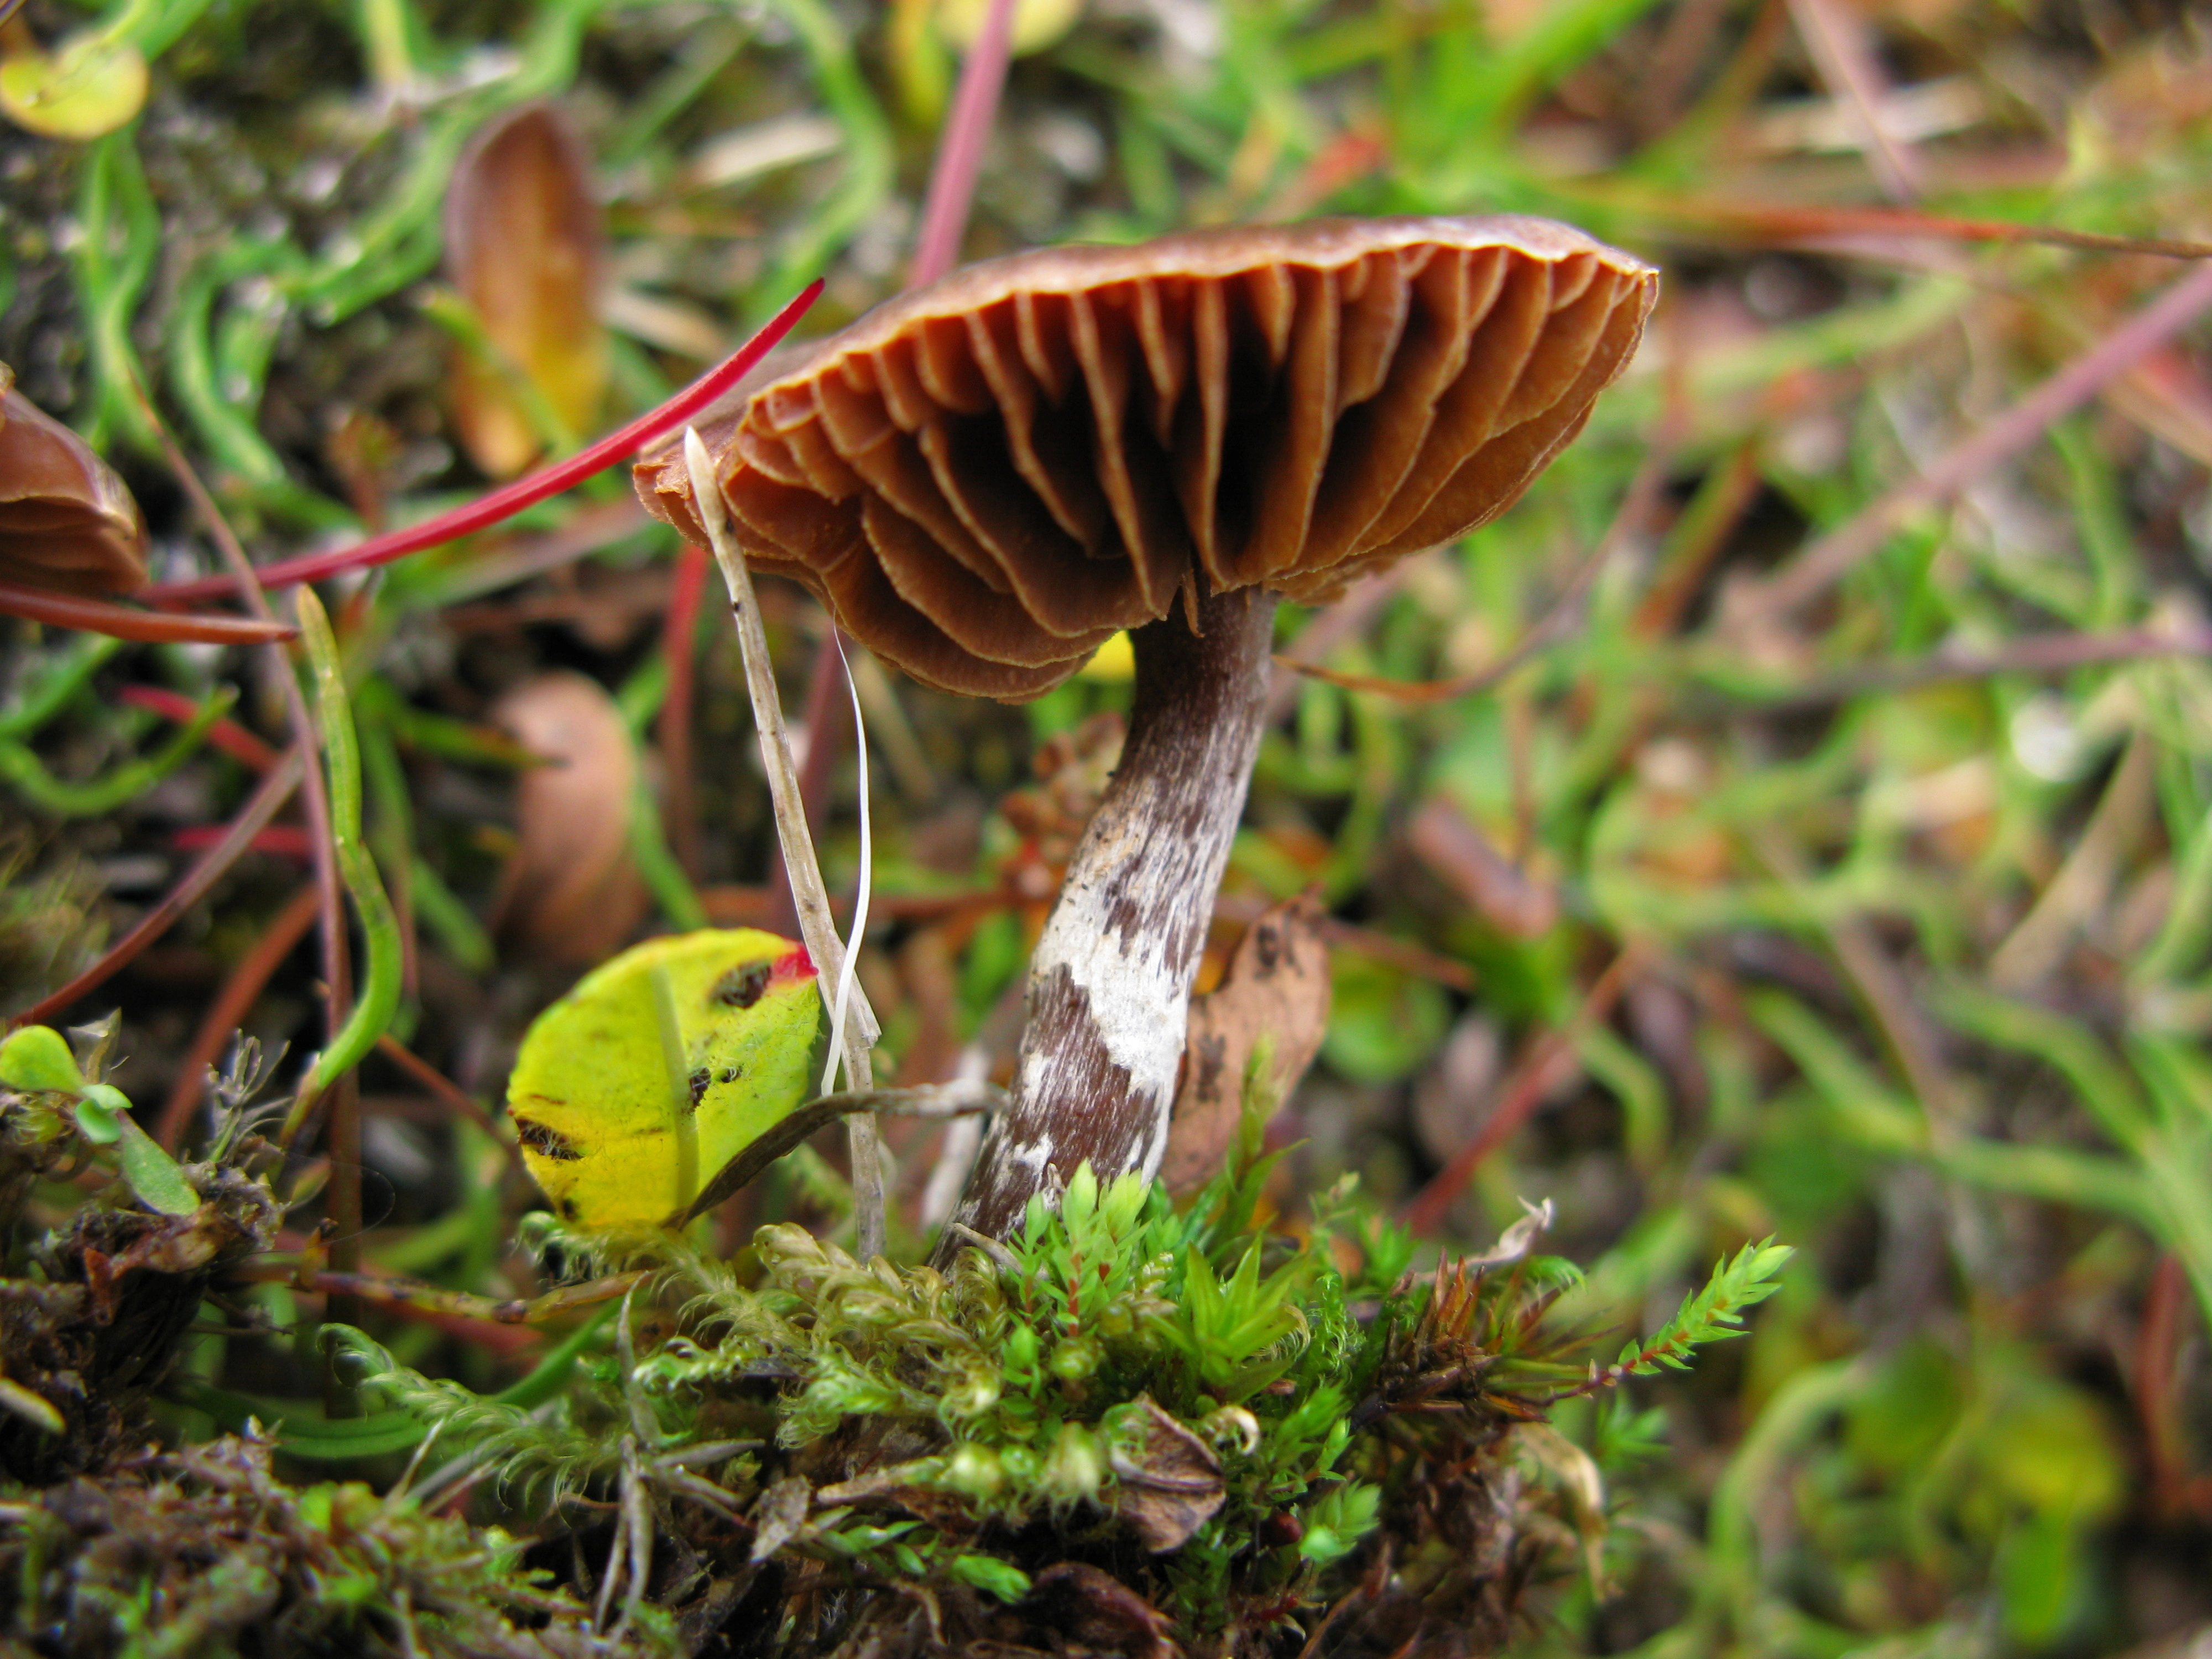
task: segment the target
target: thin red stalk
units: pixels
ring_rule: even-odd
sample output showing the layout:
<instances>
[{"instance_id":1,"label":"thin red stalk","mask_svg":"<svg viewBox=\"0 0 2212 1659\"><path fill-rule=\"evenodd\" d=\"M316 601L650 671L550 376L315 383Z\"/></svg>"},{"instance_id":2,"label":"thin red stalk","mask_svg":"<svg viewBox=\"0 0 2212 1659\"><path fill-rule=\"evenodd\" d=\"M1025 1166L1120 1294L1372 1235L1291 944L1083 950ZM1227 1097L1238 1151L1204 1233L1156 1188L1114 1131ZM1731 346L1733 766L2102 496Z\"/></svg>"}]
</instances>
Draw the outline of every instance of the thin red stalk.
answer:
<instances>
[{"instance_id":1,"label":"thin red stalk","mask_svg":"<svg viewBox=\"0 0 2212 1659\"><path fill-rule=\"evenodd\" d=\"M1547 1033L1532 1046L1504 1086L1494 1108L1474 1138L1419 1191L1406 1212L1406 1225L1415 1236L1428 1236L1439 1225L1484 1160L1522 1126L1558 1080L1558 1067L1571 1056L1573 1042L1582 1032L1609 1017L1639 954L1632 945L1623 950L1594 984L1580 1008L1563 1028Z\"/></svg>"},{"instance_id":2,"label":"thin red stalk","mask_svg":"<svg viewBox=\"0 0 2212 1659\"><path fill-rule=\"evenodd\" d=\"M2212 264L2195 270L1996 417L1939 457L1924 471L1883 495L1800 552L1781 573L1748 595L1736 622L1760 615L1780 615L1814 599L1880 548L1913 512L1948 500L1994 465L2026 447L2056 421L2094 397L2101 388L2175 336L2212 306Z\"/></svg>"},{"instance_id":3,"label":"thin red stalk","mask_svg":"<svg viewBox=\"0 0 2212 1659\"><path fill-rule=\"evenodd\" d=\"M326 779L320 763L319 732L289 656L282 645L265 646L270 673L283 691L295 740L307 762L301 775L301 792L318 891L327 1036L341 1030L350 1006L352 981L343 888L337 867ZM338 1230L334 1257L345 1268L358 1268L362 1222L358 1092L349 1076L331 1089L325 1143L331 1161L327 1212ZM241 605L266 622L275 618L268 594L227 519L141 386L137 390L141 408L161 441L169 465L230 569L227 583ZM349 1396L330 1373L330 1403L340 1406ZM355 1322L358 1310L339 1310L330 1316L337 1322Z\"/></svg>"},{"instance_id":4,"label":"thin red stalk","mask_svg":"<svg viewBox=\"0 0 2212 1659\"><path fill-rule=\"evenodd\" d=\"M508 1146L511 1139L502 1135L499 1124L483 1105L435 1068L386 1032L378 1039L377 1050L424 1087L433 1096L453 1110L469 1118L491 1139Z\"/></svg>"},{"instance_id":5,"label":"thin red stalk","mask_svg":"<svg viewBox=\"0 0 2212 1659\"><path fill-rule=\"evenodd\" d=\"M701 877L700 831L692 780L691 711L694 699L697 626L709 563L707 550L687 541L680 548L665 614L664 650L668 670L667 686L659 716L659 733L665 776L663 816L672 853L685 872L696 882Z\"/></svg>"},{"instance_id":6,"label":"thin red stalk","mask_svg":"<svg viewBox=\"0 0 2212 1659\"><path fill-rule=\"evenodd\" d=\"M1806 207L1787 204L1714 202L1692 198L1646 204L1670 219L1738 228L1764 241L1831 239L1859 235L1901 235L1961 241L2052 246L2080 250L2196 260L2212 258L2212 242L2176 239L2139 238L2014 222L1929 214L1902 208L1866 207Z\"/></svg>"},{"instance_id":7,"label":"thin red stalk","mask_svg":"<svg viewBox=\"0 0 2212 1659\"><path fill-rule=\"evenodd\" d=\"M2185 1510L2189 1481L2176 1393L2177 1353L2184 1337L2187 1304L2185 1273L2179 1257L2170 1251L2160 1257L2152 1273L2138 1326L2134 1383L2136 1406L2151 1465L2154 1500L2170 1515Z\"/></svg>"},{"instance_id":8,"label":"thin red stalk","mask_svg":"<svg viewBox=\"0 0 2212 1659\"><path fill-rule=\"evenodd\" d=\"M276 857L290 859L305 865L313 862L313 850L305 829L296 824L274 825L254 836L251 850ZM182 828L171 835L171 845L177 852L198 852L220 842L228 832L222 826L202 825Z\"/></svg>"},{"instance_id":9,"label":"thin red stalk","mask_svg":"<svg viewBox=\"0 0 2212 1659\"><path fill-rule=\"evenodd\" d=\"M0 582L0 615L14 616L50 626L98 633L133 641L159 643L257 644L294 637L295 629L241 617L161 614L114 603L12 583Z\"/></svg>"},{"instance_id":10,"label":"thin red stalk","mask_svg":"<svg viewBox=\"0 0 2212 1659\"><path fill-rule=\"evenodd\" d=\"M254 573L264 589L288 586L392 561L487 528L618 463L668 430L679 426L736 384L796 323L823 290L819 278L782 309L731 358L677 397L572 457L418 525L367 539L349 548L271 562ZM228 576L211 576L148 588L142 596L158 604L178 604L230 592L234 586Z\"/></svg>"},{"instance_id":11,"label":"thin red stalk","mask_svg":"<svg viewBox=\"0 0 2212 1659\"><path fill-rule=\"evenodd\" d=\"M219 842L210 849L161 902L92 967L37 1004L6 1018L10 1026L44 1022L99 987L152 945L234 864L299 787L304 769L302 750L295 745L264 779Z\"/></svg>"},{"instance_id":12,"label":"thin red stalk","mask_svg":"<svg viewBox=\"0 0 2212 1659\"><path fill-rule=\"evenodd\" d=\"M933 164L908 286L922 287L945 274L957 260L985 146L991 131L1008 68L1014 9L1013 0L991 0L981 30L967 58Z\"/></svg>"},{"instance_id":13,"label":"thin red stalk","mask_svg":"<svg viewBox=\"0 0 2212 1659\"><path fill-rule=\"evenodd\" d=\"M174 1152L204 1094L207 1073L273 975L300 943L319 914L319 896L313 881L303 884L235 966L206 1012L177 1069L174 1084L159 1116L155 1134L165 1148Z\"/></svg>"},{"instance_id":14,"label":"thin red stalk","mask_svg":"<svg viewBox=\"0 0 2212 1659\"><path fill-rule=\"evenodd\" d=\"M2052 674L2106 663L2141 660L2162 656L2212 656L2212 630L2194 629L2175 634L2143 630L2025 635L1987 653L1940 647L1924 656L1872 664L1808 679L1763 707L1774 711L1817 708L1871 692L1903 690L1933 684L1991 678L2006 674Z\"/></svg>"},{"instance_id":15,"label":"thin red stalk","mask_svg":"<svg viewBox=\"0 0 2212 1659\"><path fill-rule=\"evenodd\" d=\"M261 738L226 716L209 728L205 738L210 746L256 770L264 772L280 759L279 751ZM145 709L178 724L186 723L198 713L198 705L190 698L166 688L135 684L122 688L118 699L127 705Z\"/></svg>"},{"instance_id":16,"label":"thin red stalk","mask_svg":"<svg viewBox=\"0 0 2212 1659\"><path fill-rule=\"evenodd\" d=\"M1790 9L1800 36L1820 77L1833 95L1853 109L1866 136L1868 162L1884 193L1897 202L1911 202L1923 192L1924 169L1917 153L1891 130L1882 106L1887 78L1865 40L1865 31L1856 15L1841 15L1830 0L1790 0Z\"/></svg>"}]
</instances>

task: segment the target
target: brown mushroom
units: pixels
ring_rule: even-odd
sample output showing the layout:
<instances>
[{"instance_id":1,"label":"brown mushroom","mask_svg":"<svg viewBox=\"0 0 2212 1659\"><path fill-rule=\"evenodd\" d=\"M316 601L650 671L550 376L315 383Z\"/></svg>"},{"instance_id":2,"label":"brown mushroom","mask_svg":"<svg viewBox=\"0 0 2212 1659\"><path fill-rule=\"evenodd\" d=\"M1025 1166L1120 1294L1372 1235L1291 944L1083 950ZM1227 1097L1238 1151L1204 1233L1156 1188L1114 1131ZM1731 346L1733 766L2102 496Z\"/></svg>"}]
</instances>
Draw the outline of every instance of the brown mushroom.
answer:
<instances>
[{"instance_id":1,"label":"brown mushroom","mask_svg":"<svg viewBox=\"0 0 2212 1659\"><path fill-rule=\"evenodd\" d=\"M143 585L148 576L146 531L137 504L124 481L74 431L47 416L13 387L13 374L0 363L0 581L88 595L129 592Z\"/></svg>"},{"instance_id":2,"label":"brown mushroom","mask_svg":"<svg viewBox=\"0 0 2212 1659\"><path fill-rule=\"evenodd\" d=\"M1158 1167L1183 1040L1188 990L1259 740L1276 596L1311 602L1407 553L1450 539L1500 513L1584 422L1595 398L1631 357L1657 287L1654 270L1564 225L1522 218L1415 218L1198 231L1137 246L1045 249L973 266L878 309L775 374L736 412L706 429L734 536L755 567L799 580L863 643L928 685L1019 701L1058 685L1116 629L1132 629L1139 676L1124 760L1080 845L1034 957L1013 1103L995 1124L957 1220L996 1236L1086 1158L1102 1176ZM704 540L680 452L642 459L636 479L648 508Z\"/></svg>"}]
</instances>

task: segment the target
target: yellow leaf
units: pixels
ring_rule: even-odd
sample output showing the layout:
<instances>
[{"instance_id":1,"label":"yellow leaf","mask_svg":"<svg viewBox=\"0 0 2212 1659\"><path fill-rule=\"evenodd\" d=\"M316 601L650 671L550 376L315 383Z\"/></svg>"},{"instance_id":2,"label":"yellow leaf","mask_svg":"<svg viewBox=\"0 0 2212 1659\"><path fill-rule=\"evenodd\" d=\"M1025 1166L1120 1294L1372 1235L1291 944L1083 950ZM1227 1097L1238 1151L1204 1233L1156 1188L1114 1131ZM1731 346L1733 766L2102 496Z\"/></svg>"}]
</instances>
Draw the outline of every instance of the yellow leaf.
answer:
<instances>
[{"instance_id":1,"label":"yellow leaf","mask_svg":"<svg viewBox=\"0 0 2212 1659\"><path fill-rule=\"evenodd\" d=\"M815 967L800 945L757 930L708 930L646 942L604 963L536 1020L525 1038L508 1088L508 1106L529 1169L564 1222L586 1231L635 1231L673 1224L739 1152L790 1114L807 1095L825 1030Z\"/></svg>"}]
</instances>

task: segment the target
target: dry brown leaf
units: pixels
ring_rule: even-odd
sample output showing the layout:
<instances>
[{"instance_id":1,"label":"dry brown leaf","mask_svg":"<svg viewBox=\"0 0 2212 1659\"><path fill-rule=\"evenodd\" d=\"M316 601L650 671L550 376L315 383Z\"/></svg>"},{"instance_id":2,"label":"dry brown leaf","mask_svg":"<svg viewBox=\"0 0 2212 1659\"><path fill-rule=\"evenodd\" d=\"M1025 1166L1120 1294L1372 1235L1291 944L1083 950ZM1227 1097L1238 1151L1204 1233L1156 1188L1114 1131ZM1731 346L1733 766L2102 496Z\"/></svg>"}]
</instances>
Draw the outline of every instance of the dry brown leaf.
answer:
<instances>
[{"instance_id":1,"label":"dry brown leaf","mask_svg":"<svg viewBox=\"0 0 2212 1659\"><path fill-rule=\"evenodd\" d=\"M1119 1437L1108 1458L1118 1481L1111 1499L1116 1514L1133 1528L1148 1550L1157 1554L1177 1548L1222 1507L1225 1494L1218 1459L1202 1439L1144 1395L1122 1410L1140 1420L1139 1437Z\"/></svg>"},{"instance_id":2,"label":"dry brown leaf","mask_svg":"<svg viewBox=\"0 0 2212 1659\"><path fill-rule=\"evenodd\" d=\"M1063 1561L1044 1569L1034 1580L1033 1599L1048 1613L1054 1628L1061 1631L1080 1648L1130 1656L1128 1659L1169 1659L1181 1651L1171 1638L1172 1621L1127 1585L1096 1567L1082 1562Z\"/></svg>"},{"instance_id":3,"label":"dry brown leaf","mask_svg":"<svg viewBox=\"0 0 2212 1659\"><path fill-rule=\"evenodd\" d=\"M1262 1038L1273 1044L1266 1088L1273 1102L1285 1100L1312 1063L1326 1032L1330 1004L1329 957L1321 933L1322 910L1316 896L1305 893L1272 908L1257 917L1235 950L1220 988L1192 1000L1182 1073L1159 1176L1178 1197L1196 1191L1219 1169L1242 1118L1245 1079Z\"/></svg>"},{"instance_id":4,"label":"dry brown leaf","mask_svg":"<svg viewBox=\"0 0 2212 1659\"><path fill-rule=\"evenodd\" d=\"M129 592L145 582L147 533L138 506L125 483L76 432L50 417L13 388L13 371L0 363L0 580L88 595Z\"/></svg>"},{"instance_id":5,"label":"dry brown leaf","mask_svg":"<svg viewBox=\"0 0 2212 1659\"><path fill-rule=\"evenodd\" d=\"M596 683L577 673L556 672L529 680L506 695L493 709L493 720L545 763L523 773L517 790L518 848L503 879L495 925L505 941L554 965L580 965L600 961L623 945L646 912L646 893L629 847L629 816L640 762L629 731L610 696Z\"/></svg>"},{"instance_id":6,"label":"dry brown leaf","mask_svg":"<svg viewBox=\"0 0 2212 1659\"><path fill-rule=\"evenodd\" d=\"M601 212L592 194L586 156L568 121L552 106L538 103L508 112L479 131L458 161L444 205L447 277L472 308L489 342L530 380L565 426L580 433L592 425L609 374L607 337L595 309L601 259ZM455 430L472 460L489 475L500 478L519 473L543 448L540 434L506 377L464 350L455 354L452 396Z\"/></svg>"}]
</instances>

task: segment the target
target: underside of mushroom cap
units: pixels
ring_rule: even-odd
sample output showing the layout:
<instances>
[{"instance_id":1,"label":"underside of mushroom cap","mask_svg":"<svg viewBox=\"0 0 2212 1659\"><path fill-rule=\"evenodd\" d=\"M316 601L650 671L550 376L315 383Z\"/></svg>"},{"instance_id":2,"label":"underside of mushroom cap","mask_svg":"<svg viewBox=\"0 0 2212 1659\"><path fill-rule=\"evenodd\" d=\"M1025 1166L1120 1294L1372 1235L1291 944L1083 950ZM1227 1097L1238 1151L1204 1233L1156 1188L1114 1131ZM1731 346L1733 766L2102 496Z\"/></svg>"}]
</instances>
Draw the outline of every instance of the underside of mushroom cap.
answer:
<instances>
[{"instance_id":1,"label":"underside of mushroom cap","mask_svg":"<svg viewBox=\"0 0 2212 1659\"><path fill-rule=\"evenodd\" d=\"M12 387L12 374L0 363L0 580L90 596L131 591L147 580L147 532L137 504L125 483L77 434L46 414Z\"/></svg>"},{"instance_id":2,"label":"underside of mushroom cap","mask_svg":"<svg viewBox=\"0 0 2212 1659\"><path fill-rule=\"evenodd\" d=\"M817 593L845 629L921 682L956 692L1024 700L1058 685L1111 633L1167 617L1187 586L1215 593L1259 585L1304 601L1328 597L1348 580L1482 524L1508 506L1585 421L1595 396L1630 360L1657 288L1653 269L1568 227L1532 218L1328 220L1188 233L1136 246L1082 246L1036 251L973 265L879 308L816 345L726 420L704 428L735 535L755 568L793 577ZM640 460L635 482L649 509L703 542L681 452L669 448Z\"/></svg>"}]
</instances>

